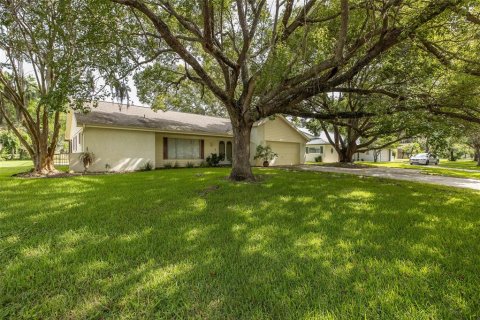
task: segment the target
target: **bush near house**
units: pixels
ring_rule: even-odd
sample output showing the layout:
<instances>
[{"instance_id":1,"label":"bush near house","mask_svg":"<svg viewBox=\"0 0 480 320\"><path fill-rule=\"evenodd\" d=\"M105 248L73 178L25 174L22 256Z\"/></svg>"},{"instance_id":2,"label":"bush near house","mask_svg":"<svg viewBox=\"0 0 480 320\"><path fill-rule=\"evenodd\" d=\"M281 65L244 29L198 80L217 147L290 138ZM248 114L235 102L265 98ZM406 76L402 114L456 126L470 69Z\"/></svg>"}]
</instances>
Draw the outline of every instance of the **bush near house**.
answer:
<instances>
[{"instance_id":1,"label":"bush near house","mask_svg":"<svg viewBox=\"0 0 480 320\"><path fill-rule=\"evenodd\" d=\"M209 167L215 167L219 166L219 163L224 160L225 156L222 154L219 155L215 153L211 153L211 155L206 158L206 162Z\"/></svg>"}]
</instances>

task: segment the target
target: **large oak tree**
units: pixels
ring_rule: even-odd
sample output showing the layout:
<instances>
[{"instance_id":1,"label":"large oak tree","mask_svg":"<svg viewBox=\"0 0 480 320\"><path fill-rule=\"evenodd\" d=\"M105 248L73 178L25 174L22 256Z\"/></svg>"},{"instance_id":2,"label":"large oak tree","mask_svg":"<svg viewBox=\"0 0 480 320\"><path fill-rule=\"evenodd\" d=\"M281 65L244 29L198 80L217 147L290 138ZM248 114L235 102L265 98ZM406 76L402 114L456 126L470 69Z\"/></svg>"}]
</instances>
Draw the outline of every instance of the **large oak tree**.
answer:
<instances>
[{"instance_id":1,"label":"large oak tree","mask_svg":"<svg viewBox=\"0 0 480 320\"><path fill-rule=\"evenodd\" d=\"M234 149L233 168L229 177L233 180L254 179L249 163L250 153L250 131L255 121L271 115L295 111L302 102L321 93L335 91L387 51L403 41L410 41L418 30L441 16L456 13L452 10L464 10L463 0L410 1L393 0L387 1L325 1L309 0L305 1L285 0L266 1L228 0L219 1L111 0L111 2L129 9L123 14L125 24L136 24L141 47L145 48L145 43L152 45L144 54L152 59L149 68L158 68L150 83L156 80L177 83L184 80L196 82L208 90L222 103L232 122L234 137Z\"/></svg>"}]
</instances>

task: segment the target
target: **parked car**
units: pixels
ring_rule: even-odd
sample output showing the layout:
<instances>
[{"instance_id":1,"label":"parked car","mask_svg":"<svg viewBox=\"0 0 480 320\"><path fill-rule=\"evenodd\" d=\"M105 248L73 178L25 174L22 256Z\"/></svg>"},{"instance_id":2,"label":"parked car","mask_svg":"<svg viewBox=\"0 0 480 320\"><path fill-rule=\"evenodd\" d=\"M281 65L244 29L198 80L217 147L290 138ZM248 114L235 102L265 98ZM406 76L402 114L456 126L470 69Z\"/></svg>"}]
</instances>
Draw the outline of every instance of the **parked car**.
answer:
<instances>
[{"instance_id":1,"label":"parked car","mask_svg":"<svg viewBox=\"0 0 480 320\"><path fill-rule=\"evenodd\" d=\"M428 165L431 164L437 165L439 164L439 160L437 156L433 154L427 153L420 153L410 158L410 163L411 165L418 164Z\"/></svg>"}]
</instances>

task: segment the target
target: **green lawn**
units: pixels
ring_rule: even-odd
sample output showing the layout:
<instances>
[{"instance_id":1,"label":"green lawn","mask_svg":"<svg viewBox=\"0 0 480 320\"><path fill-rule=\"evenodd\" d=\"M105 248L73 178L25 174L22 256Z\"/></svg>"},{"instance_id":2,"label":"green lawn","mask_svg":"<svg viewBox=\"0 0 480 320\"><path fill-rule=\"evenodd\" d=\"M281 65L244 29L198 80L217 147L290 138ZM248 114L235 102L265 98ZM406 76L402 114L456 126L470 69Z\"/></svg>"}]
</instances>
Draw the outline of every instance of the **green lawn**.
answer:
<instances>
[{"instance_id":1,"label":"green lawn","mask_svg":"<svg viewBox=\"0 0 480 320\"><path fill-rule=\"evenodd\" d=\"M411 169L416 169L421 171L426 174L439 175L462 178L479 179L480 181L480 168L472 166L473 161L460 161L456 162L446 161L441 161L439 166L411 165L410 165L408 161L394 161L390 162L358 162L356 163L380 167L396 168ZM477 169L478 172L465 171L464 169L468 169L473 170Z\"/></svg>"},{"instance_id":2,"label":"green lawn","mask_svg":"<svg viewBox=\"0 0 480 320\"><path fill-rule=\"evenodd\" d=\"M459 160L457 161L444 161L440 162L439 166L444 167L450 168L461 169L476 170L480 171L480 167L478 166L476 161L471 161Z\"/></svg>"},{"instance_id":3,"label":"green lawn","mask_svg":"<svg viewBox=\"0 0 480 320\"><path fill-rule=\"evenodd\" d=\"M479 319L480 312L480 192L356 176L268 169L255 169L262 181L254 184L231 183L226 180L228 169L176 169L126 174L50 179L30 179L10 178L10 174L26 169L12 166L0 169L0 318L63 319L108 318L136 319L140 318L265 319Z\"/></svg>"}]
</instances>

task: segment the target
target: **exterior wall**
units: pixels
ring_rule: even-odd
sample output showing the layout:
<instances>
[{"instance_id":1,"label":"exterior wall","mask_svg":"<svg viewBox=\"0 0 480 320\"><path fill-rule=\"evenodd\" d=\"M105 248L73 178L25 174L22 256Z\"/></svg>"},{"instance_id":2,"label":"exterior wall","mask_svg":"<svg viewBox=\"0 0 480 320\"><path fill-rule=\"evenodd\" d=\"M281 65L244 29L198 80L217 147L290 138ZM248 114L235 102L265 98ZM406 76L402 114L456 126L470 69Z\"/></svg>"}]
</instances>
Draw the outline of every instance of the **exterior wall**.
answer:
<instances>
[{"instance_id":1,"label":"exterior wall","mask_svg":"<svg viewBox=\"0 0 480 320\"><path fill-rule=\"evenodd\" d=\"M250 164L254 166L261 166L263 162L259 159L255 160L254 157L256 153L256 149L258 145L266 145L265 136L265 127L264 125L260 125L252 128L250 144Z\"/></svg>"},{"instance_id":2,"label":"exterior wall","mask_svg":"<svg viewBox=\"0 0 480 320\"><path fill-rule=\"evenodd\" d=\"M389 149L382 149L378 157L377 161L380 162L386 162L394 160L394 158L391 150ZM367 151L367 152L355 154L354 159L357 161L374 161L374 152L372 151Z\"/></svg>"},{"instance_id":3,"label":"exterior wall","mask_svg":"<svg viewBox=\"0 0 480 320\"><path fill-rule=\"evenodd\" d=\"M141 169L148 161L155 167L155 132L148 132L132 130L112 129L96 128L88 127L83 129L84 149L94 153L95 159L88 171L95 172L102 172L108 169L114 171L133 171ZM70 170L78 172L83 171L83 166L79 158L80 153L70 153Z\"/></svg>"},{"instance_id":4,"label":"exterior wall","mask_svg":"<svg viewBox=\"0 0 480 320\"><path fill-rule=\"evenodd\" d=\"M306 143L305 139L294 129L281 118L278 117L273 120L270 120L264 123L264 140L268 141L289 142Z\"/></svg>"},{"instance_id":5,"label":"exterior wall","mask_svg":"<svg viewBox=\"0 0 480 320\"><path fill-rule=\"evenodd\" d=\"M305 161L312 162L314 162L316 157L318 156L322 156L322 162L327 163L331 163L338 162L339 159L338 154L334 147L329 144L325 144L325 145L307 145L307 147L314 147L319 148L323 146L323 153L311 153L305 154Z\"/></svg>"},{"instance_id":6,"label":"exterior wall","mask_svg":"<svg viewBox=\"0 0 480 320\"><path fill-rule=\"evenodd\" d=\"M323 162L327 163L331 163L338 162L339 160L339 156L337 152L333 146L328 144L329 145L324 145L324 149Z\"/></svg>"},{"instance_id":7,"label":"exterior wall","mask_svg":"<svg viewBox=\"0 0 480 320\"><path fill-rule=\"evenodd\" d=\"M155 167L159 168L164 166L166 164L181 166L186 166L188 162L197 165L198 165L205 161L206 157L213 153L219 154L219 145L220 141L229 142L233 143L233 139L230 137L217 137L207 136L191 135L173 134L155 133ZM172 138L180 138L187 139L204 140L204 155L205 159L163 159L163 137ZM224 161L220 164L229 164L231 161Z\"/></svg>"}]
</instances>

